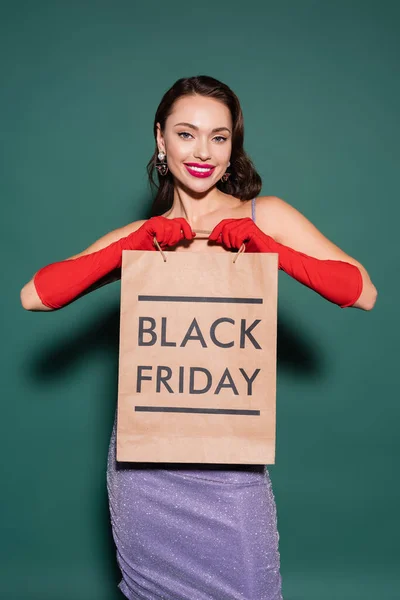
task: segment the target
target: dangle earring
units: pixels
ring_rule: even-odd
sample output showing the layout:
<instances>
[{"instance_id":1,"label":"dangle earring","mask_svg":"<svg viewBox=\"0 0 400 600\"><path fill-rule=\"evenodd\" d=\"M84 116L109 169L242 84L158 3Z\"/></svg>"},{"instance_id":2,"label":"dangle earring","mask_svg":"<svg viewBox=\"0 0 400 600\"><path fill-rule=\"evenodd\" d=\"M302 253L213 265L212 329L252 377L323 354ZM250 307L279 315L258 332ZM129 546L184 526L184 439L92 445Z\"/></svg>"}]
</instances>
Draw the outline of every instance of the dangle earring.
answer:
<instances>
[{"instance_id":1,"label":"dangle earring","mask_svg":"<svg viewBox=\"0 0 400 600\"><path fill-rule=\"evenodd\" d=\"M164 152L160 151L158 155L159 162L156 162L156 167L158 171L161 176L165 176L168 172L168 168L166 160L166 155Z\"/></svg>"},{"instance_id":2,"label":"dangle earring","mask_svg":"<svg viewBox=\"0 0 400 600\"><path fill-rule=\"evenodd\" d=\"M224 182L228 181L229 178L231 174L230 172L226 171L222 177L221 176L221 181ZM230 162L228 162L228 167L230 166Z\"/></svg>"}]
</instances>

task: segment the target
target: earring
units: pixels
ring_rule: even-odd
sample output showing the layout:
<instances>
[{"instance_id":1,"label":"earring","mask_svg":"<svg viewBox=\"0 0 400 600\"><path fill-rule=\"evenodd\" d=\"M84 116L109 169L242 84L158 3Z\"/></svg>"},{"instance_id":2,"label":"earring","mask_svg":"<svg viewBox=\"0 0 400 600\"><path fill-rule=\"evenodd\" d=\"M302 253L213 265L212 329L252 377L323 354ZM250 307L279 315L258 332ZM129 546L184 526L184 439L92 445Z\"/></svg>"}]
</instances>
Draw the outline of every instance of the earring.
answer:
<instances>
[{"instance_id":1,"label":"earring","mask_svg":"<svg viewBox=\"0 0 400 600\"><path fill-rule=\"evenodd\" d=\"M226 171L222 177L221 176L221 181L224 182L228 181L229 178L231 174L230 172ZM230 166L230 162L228 162L228 167Z\"/></svg>"},{"instance_id":2,"label":"earring","mask_svg":"<svg viewBox=\"0 0 400 600\"><path fill-rule=\"evenodd\" d=\"M166 155L164 152L160 151L158 155L159 162L156 162L156 167L158 171L161 176L165 176L168 172L168 168L166 160Z\"/></svg>"}]
</instances>

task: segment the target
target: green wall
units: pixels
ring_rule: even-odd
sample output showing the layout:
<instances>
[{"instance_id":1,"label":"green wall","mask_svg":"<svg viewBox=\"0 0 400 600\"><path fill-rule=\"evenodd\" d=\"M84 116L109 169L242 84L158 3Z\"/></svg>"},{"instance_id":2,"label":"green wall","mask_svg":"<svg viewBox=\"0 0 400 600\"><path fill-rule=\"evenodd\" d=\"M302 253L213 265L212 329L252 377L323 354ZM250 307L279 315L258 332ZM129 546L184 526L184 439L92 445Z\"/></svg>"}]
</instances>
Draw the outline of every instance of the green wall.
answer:
<instances>
[{"instance_id":1,"label":"green wall","mask_svg":"<svg viewBox=\"0 0 400 600\"><path fill-rule=\"evenodd\" d=\"M399 143L399 3L379 0L185 3L139 3L132 1L17 1L0 3L1 114L1 204L2 308L1 531L1 600L110 600L122 597L116 588L119 577L109 523L105 480L108 443L116 403L120 283L110 284L55 313L33 313L21 309L19 291L40 267L79 252L107 232L146 215L151 201L144 168L153 151L152 120L163 93L180 77L207 74L226 82L240 97L245 117L245 146L263 179L262 195L278 195L299 209L329 238L366 267L380 294L373 312L339 308L279 272L279 300L277 419L277 461L270 469L276 496L285 600L399 599L399 484L396 479L399 455L398 322L396 299L400 293L398 235L400 213L398 187Z\"/></svg>"}]
</instances>

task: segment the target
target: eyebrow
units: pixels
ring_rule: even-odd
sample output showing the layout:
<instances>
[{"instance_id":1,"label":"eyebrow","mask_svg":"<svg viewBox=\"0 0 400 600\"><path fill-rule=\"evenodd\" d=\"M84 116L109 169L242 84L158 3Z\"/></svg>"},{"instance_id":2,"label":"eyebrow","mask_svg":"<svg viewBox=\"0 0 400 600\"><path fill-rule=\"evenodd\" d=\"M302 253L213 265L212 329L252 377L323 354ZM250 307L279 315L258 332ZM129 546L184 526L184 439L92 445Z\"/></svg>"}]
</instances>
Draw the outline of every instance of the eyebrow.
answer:
<instances>
[{"instance_id":1,"label":"eyebrow","mask_svg":"<svg viewBox=\"0 0 400 600\"><path fill-rule=\"evenodd\" d=\"M187 127L191 128L197 131L200 129L196 126L192 124L185 122L181 122L176 124L175 123L174 127L179 125L183 125ZM226 127L220 127L212 129L212 133L215 132L219 132L225 130L231 133L231 131Z\"/></svg>"}]
</instances>

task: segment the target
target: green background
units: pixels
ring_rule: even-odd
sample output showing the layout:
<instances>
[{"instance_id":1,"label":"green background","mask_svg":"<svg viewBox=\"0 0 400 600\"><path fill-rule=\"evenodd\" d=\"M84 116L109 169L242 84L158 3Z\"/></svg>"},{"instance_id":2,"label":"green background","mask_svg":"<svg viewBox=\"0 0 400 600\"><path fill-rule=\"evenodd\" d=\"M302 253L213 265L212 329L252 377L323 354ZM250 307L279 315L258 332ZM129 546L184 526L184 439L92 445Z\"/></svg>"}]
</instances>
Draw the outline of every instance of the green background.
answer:
<instances>
[{"instance_id":1,"label":"green background","mask_svg":"<svg viewBox=\"0 0 400 600\"><path fill-rule=\"evenodd\" d=\"M241 100L245 121L245 147L264 181L261 195L278 195L297 208L330 239L365 266L380 294L373 312L339 308L279 272L277 428L277 458L270 470L277 504L284 600L399 599L399 455L398 322L396 299L399 293L398 241L399 203L399 3L386 1L177 2L91 1L17 1L1 2L1 179L2 332L1 509L1 600L111 600L123 597L116 587L119 580L109 522L106 489L106 459L117 394L120 283L110 284L53 314L23 311L19 291L40 267L78 253L107 232L148 215L151 199L144 168L154 149L152 126L155 110L165 91L180 77L208 74L228 84Z\"/></svg>"}]
</instances>

